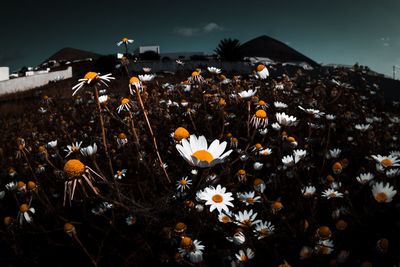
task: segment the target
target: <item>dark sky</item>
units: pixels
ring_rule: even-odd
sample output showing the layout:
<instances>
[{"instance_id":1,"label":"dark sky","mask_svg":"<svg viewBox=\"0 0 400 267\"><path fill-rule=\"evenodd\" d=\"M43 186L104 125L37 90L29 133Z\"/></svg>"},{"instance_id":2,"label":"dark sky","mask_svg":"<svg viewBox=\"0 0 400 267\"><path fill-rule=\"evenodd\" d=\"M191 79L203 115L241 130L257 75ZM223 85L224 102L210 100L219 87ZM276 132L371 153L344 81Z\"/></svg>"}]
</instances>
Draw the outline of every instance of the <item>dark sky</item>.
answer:
<instances>
[{"instance_id":1,"label":"dark sky","mask_svg":"<svg viewBox=\"0 0 400 267\"><path fill-rule=\"evenodd\" d=\"M9 66L14 70L24 65L36 65L63 47L73 47L101 53L115 53L119 50L116 44L122 37L129 37L135 40L133 46L159 44L162 52L191 51L212 51L221 39L228 37L237 38L243 43L250 39L265 34L284 42L320 63L363 64L381 73L390 74L394 64L400 65L400 0L374 0L354 1L344 0L262 1L249 0L233 1L220 0L208 1L159 0L129 1L115 1L35 0L2 0L0 7L0 21L3 26L0 47L0 66Z\"/></svg>"}]
</instances>

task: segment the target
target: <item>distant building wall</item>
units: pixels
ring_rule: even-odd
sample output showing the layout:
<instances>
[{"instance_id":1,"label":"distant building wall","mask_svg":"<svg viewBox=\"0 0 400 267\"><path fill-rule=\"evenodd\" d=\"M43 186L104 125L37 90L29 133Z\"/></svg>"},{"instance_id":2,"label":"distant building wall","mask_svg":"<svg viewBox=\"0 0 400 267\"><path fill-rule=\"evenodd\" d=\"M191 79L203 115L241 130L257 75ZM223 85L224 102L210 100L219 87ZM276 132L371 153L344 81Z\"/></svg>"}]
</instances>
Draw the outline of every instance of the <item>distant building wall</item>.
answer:
<instances>
[{"instance_id":1,"label":"distant building wall","mask_svg":"<svg viewBox=\"0 0 400 267\"><path fill-rule=\"evenodd\" d=\"M160 54L160 46L140 46L139 49L139 53L143 53L148 51L152 51L158 54Z\"/></svg>"},{"instance_id":2,"label":"distant building wall","mask_svg":"<svg viewBox=\"0 0 400 267\"><path fill-rule=\"evenodd\" d=\"M0 95L24 91L34 88L42 86L47 84L51 81L57 81L67 79L72 77L72 67L68 67L66 70L56 71L43 74L33 75L35 76L23 77L17 78L4 81L0 81Z\"/></svg>"},{"instance_id":3,"label":"distant building wall","mask_svg":"<svg viewBox=\"0 0 400 267\"><path fill-rule=\"evenodd\" d=\"M0 67L0 81L4 81L9 79L9 68L7 67Z\"/></svg>"}]
</instances>

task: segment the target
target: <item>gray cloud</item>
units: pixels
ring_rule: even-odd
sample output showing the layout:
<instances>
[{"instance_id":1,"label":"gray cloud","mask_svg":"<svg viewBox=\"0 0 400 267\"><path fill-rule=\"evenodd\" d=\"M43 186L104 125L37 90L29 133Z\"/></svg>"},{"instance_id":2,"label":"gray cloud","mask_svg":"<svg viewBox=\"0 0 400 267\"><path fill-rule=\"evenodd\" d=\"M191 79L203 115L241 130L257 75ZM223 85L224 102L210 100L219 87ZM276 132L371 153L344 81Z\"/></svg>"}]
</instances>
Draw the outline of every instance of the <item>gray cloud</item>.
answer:
<instances>
[{"instance_id":1,"label":"gray cloud","mask_svg":"<svg viewBox=\"0 0 400 267\"><path fill-rule=\"evenodd\" d=\"M206 34L213 32L219 31L223 31L224 29L223 27L214 22L211 22L201 27L176 27L174 30L175 33L179 35L190 37L191 36Z\"/></svg>"}]
</instances>

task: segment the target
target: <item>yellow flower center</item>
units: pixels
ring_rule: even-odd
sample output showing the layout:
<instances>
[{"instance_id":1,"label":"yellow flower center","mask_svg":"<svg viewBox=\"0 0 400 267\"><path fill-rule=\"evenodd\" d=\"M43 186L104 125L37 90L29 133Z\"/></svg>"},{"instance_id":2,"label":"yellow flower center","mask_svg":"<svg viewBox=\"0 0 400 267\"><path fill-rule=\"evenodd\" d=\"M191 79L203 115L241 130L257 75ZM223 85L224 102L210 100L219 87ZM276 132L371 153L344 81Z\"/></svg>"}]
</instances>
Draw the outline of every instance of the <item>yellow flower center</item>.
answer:
<instances>
[{"instance_id":1,"label":"yellow flower center","mask_svg":"<svg viewBox=\"0 0 400 267\"><path fill-rule=\"evenodd\" d=\"M216 203L221 203L223 200L223 196L222 196L218 194L214 194L216 195L212 196L212 200Z\"/></svg>"},{"instance_id":2,"label":"yellow flower center","mask_svg":"<svg viewBox=\"0 0 400 267\"><path fill-rule=\"evenodd\" d=\"M130 84L135 84L140 83L140 80L136 77L131 77L129 81Z\"/></svg>"},{"instance_id":3,"label":"yellow flower center","mask_svg":"<svg viewBox=\"0 0 400 267\"><path fill-rule=\"evenodd\" d=\"M175 131L173 137L176 141L182 141L180 140L185 139L189 137L190 135L188 131L187 129L186 131L186 129L182 127L178 127Z\"/></svg>"},{"instance_id":4,"label":"yellow flower center","mask_svg":"<svg viewBox=\"0 0 400 267\"><path fill-rule=\"evenodd\" d=\"M42 99L44 100L48 100L49 97L47 95L43 95Z\"/></svg>"},{"instance_id":5,"label":"yellow flower center","mask_svg":"<svg viewBox=\"0 0 400 267\"><path fill-rule=\"evenodd\" d=\"M99 75L95 72L87 72L85 76L84 75L84 79L91 80L93 80L97 78L98 76Z\"/></svg>"},{"instance_id":6,"label":"yellow flower center","mask_svg":"<svg viewBox=\"0 0 400 267\"><path fill-rule=\"evenodd\" d=\"M255 148L259 150L260 149L262 148L262 145L259 143L258 142L255 146Z\"/></svg>"},{"instance_id":7,"label":"yellow flower center","mask_svg":"<svg viewBox=\"0 0 400 267\"><path fill-rule=\"evenodd\" d=\"M240 258L240 259L242 262L246 262L248 259L249 258L245 255L242 255Z\"/></svg>"},{"instance_id":8,"label":"yellow flower center","mask_svg":"<svg viewBox=\"0 0 400 267\"><path fill-rule=\"evenodd\" d=\"M29 205L27 204L22 204L20 207L20 212L23 213L28 211L29 209Z\"/></svg>"},{"instance_id":9,"label":"yellow flower center","mask_svg":"<svg viewBox=\"0 0 400 267\"><path fill-rule=\"evenodd\" d=\"M188 184L187 180L183 179L181 180L180 180L179 184L180 182L180 185L184 186Z\"/></svg>"},{"instance_id":10,"label":"yellow flower center","mask_svg":"<svg viewBox=\"0 0 400 267\"><path fill-rule=\"evenodd\" d=\"M266 104L266 102L262 100L261 99L258 103L258 105L263 106L267 105Z\"/></svg>"},{"instance_id":11,"label":"yellow flower center","mask_svg":"<svg viewBox=\"0 0 400 267\"><path fill-rule=\"evenodd\" d=\"M218 104L221 106L224 106L226 103L226 101L222 98L221 99L220 97L219 102Z\"/></svg>"},{"instance_id":12,"label":"yellow flower center","mask_svg":"<svg viewBox=\"0 0 400 267\"><path fill-rule=\"evenodd\" d=\"M214 159L212 155L212 154L205 150L199 150L194 153L191 155L201 161L206 161L210 163Z\"/></svg>"},{"instance_id":13,"label":"yellow flower center","mask_svg":"<svg viewBox=\"0 0 400 267\"><path fill-rule=\"evenodd\" d=\"M263 118L263 119L267 117L267 113L263 110L258 110L255 114L256 117L259 118Z\"/></svg>"},{"instance_id":14,"label":"yellow flower center","mask_svg":"<svg viewBox=\"0 0 400 267\"><path fill-rule=\"evenodd\" d=\"M232 136L232 134L231 133L227 133L226 136L227 138L231 138Z\"/></svg>"},{"instance_id":15,"label":"yellow flower center","mask_svg":"<svg viewBox=\"0 0 400 267\"><path fill-rule=\"evenodd\" d=\"M200 75L201 74L197 71L193 71L191 75L192 77L196 77Z\"/></svg>"},{"instance_id":16,"label":"yellow flower center","mask_svg":"<svg viewBox=\"0 0 400 267\"><path fill-rule=\"evenodd\" d=\"M234 143L237 143L238 141L238 139L233 137L231 141Z\"/></svg>"},{"instance_id":17,"label":"yellow flower center","mask_svg":"<svg viewBox=\"0 0 400 267\"><path fill-rule=\"evenodd\" d=\"M125 37L126 38L122 38L122 42L127 43L128 43L129 39Z\"/></svg>"},{"instance_id":18,"label":"yellow flower center","mask_svg":"<svg viewBox=\"0 0 400 267\"><path fill-rule=\"evenodd\" d=\"M240 169L238 172L239 175L245 175L246 173L247 172L243 169Z\"/></svg>"},{"instance_id":19,"label":"yellow flower center","mask_svg":"<svg viewBox=\"0 0 400 267\"><path fill-rule=\"evenodd\" d=\"M259 72L265 69L265 65L261 64L260 63L257 67L257 71Z\"/></svg>"},{"instance_id":20,"label":"yellow flower center","mask_svg":"<svg viewBox=\"0 0 400 267\"><path fill-rule=\"evenodd\" d=\"M381 202L386 202L386 201L388 198L386 194L387 193L381 192L380 192L376 194L375 197L376 201Z\"/></svg>"},{"instance_id":21,"label":"yellow flower center","mask_svg":"<svg viewBox=\"0 0 400 267\"><path fill-rule=\"evenodd\" d=\"M126 139L126 135L124 133L120 133L118 136L119 139Z\"/></svg>"},{"instance_id":22,"label":"yellow flower center","mask_svg":"<svg viewBox=\"0 0 400 267\"><path fill-rule=\"evenodd\" d=\"M129 103L129 99L128 98L124 98L121 100L121 104L124 105Z\"/></svg>"},{"instance_id":23,"label":"yellow flower center","mask_svg":"<svg viewBox=\"0 0 400 267\"><path fill-rule=\"evenodd\" d=\"M85 171L85 165L79 160L75 159L71 159L66 162L63 169L66 174L71 178L78 177L82 175Z\"/></svg>"},{"instance_id":24,"label":"yellow flower center","mask_svg":"<svg viewBox=\"0 0 400 267\"><path fill-rule=\"evenodd\" d=\"M117 171L117 176L122 176L123 174L123 172L121 171Z\"/></svg>"},{"instance_id":25,"label":"yellow flower center","mask_svg":"<svg viewBox=\"0 0 400 267\"><path fill-rule=\"evenodd\" d=\"M381 165L385 167L389 167L392 166L393 162L389 159L384 159L380 162L381 164Z\"/></svg>"},{"instance_id":26,"label":"yellow flower center","mask_svg":"<svg viewBox=\"0 0 400 267\"><path fill-rule=\"evenodd\" d=\"M38 151L40 153L46 152L44 151L46 150L44 146L42 145L43 146L39 146Z\"/></svg>"}]
</instances>

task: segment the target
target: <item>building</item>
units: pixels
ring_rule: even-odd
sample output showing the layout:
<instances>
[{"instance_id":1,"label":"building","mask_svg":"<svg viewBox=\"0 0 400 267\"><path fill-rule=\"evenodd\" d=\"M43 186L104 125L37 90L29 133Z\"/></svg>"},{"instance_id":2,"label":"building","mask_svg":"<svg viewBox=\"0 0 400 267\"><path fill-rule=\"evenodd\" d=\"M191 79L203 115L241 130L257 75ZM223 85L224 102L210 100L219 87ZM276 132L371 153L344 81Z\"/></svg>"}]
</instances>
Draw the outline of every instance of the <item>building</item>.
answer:
<instances>
[{"instance_id":1,"label":"building","mask_svg":"<svg viewBox=\"0 0 400 267\"><path fill-rule=\"evenodd\" d=\"M158 54L160 54L160 46L156 45L154 46L140 46L140 47L136 49L135 53L144 54L142 53L149 52L154 52Z\"/></svg>"}]
</instances>

